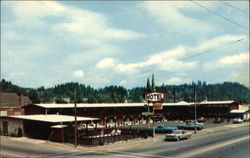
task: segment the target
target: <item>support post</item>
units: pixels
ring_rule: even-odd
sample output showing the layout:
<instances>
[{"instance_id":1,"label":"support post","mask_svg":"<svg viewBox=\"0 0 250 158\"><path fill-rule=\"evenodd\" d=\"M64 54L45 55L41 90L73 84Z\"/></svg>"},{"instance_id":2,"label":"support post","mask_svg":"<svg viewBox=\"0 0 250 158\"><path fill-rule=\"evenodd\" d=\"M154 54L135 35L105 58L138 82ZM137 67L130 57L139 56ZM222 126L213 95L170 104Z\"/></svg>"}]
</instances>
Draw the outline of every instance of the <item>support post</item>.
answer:
<instances>
[{"instance_id":1,"label":"support post","mask_svg":"<svg viewBox=\"0 0 250 158\"><path fill-rule=\"evenodd\" d=\"M75 122L75 147L77 147L77 114L76 101L76 88L75 90L74 103L74 108Z\"/></svg>"},{"instance_id":2,"label":"support post","mask_svg":"<svg viewBox=\"0 0 250 158\"><path fill-rule=\"evenodd\" d=\"M155 121L153 118L153 137L155 137L155 123L154 125ZM153 115L155 115L154 110L154 104L152 108L153 108L152 112L153 110Z\"/></svg>"},{"instance_id":3,"label":"support post","mask_svg":"<svg viewBox=\"0 0 250 158\"><path fill-rule=\"evenodd\" d=\"M194 133L196 134L197 132L197 128L196 125L197 127L196 121L197 123L197 116L196 103L196 89L194 85L194 106L195 110L194 108L195 114L195 129Z\"/></svg>"}]
</instances>

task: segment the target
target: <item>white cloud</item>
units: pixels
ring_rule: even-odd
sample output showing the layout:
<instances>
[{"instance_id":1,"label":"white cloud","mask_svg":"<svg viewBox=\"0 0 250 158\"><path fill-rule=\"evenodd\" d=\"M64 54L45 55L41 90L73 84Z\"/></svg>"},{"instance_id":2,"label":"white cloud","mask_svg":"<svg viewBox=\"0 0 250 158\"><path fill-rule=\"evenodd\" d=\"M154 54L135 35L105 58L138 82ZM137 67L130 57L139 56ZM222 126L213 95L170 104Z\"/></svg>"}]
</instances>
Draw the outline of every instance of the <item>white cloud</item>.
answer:
<instances>
[{"instance_id":1,"label":"white cloud","mask_svg":"<svg viewBox=\"0 0 250 158\"><path fill-rule=\"evenodd\" d=\"M105 69L112 68L115 66L115 60L112 58L105 58L103 59L96 64L96 67L101 69Z\"/></svg>"},{"instance_id":2,"label":"white cloud","mask_svg":"<svg viewBox=\"0 0 250 158\"><path fill-rule=\"evenodd\" d=\"M104 41L116 39L121 40L128 40L143 37L144 35L140 33L133 31L121 29L114 28L110 26L110 23L107 17L99 13L94 12L77 8L72 6L63 6L65 11L63 12L59 11L60 13L61 14L57 16L63 17L64 20L61 22L59 22L52 27L56 30L58 30L65 31L69 33L74 34L82 38L86 38L92 41L99 39L98 40Z\"/></svg>"},{"instance_id":3,"label":"white cloud","mask_svg":"<svg viewBox=\"0 0 250 158\"><path fill-rule=\"evenodd\" d=\"M195 61L189 62L184 62L178 59L179 58L183 58L186 54L186 48L183 46L179 46L169 51L168 51L156 53L153 55L149 56L147 60L141 62L125 64L117 64L115 68L115 72L120 73L135 73L139 71L144 68L151 66L155 66L159 68L160 70L169 71L181 71L195 68L198 64L199 63Z\"/></svg>"},{"instance_id":4,"label":"white cloud","mask_svg":"<svg viewBox=\"0 0 250 158\"><path fill-rule=\"evenodd\" d=\"M166 51L157 53L149 57L149 58L145 63L145 65L160 64L170 59L176 59L184 56L185 54L186 56L186 49L185 47L180 45L175 48L171 50Z\"/></svg>"},{"instance_id":5,"label":"white cloud","mask_svg":"<svg viewBox=\"0 0 250 158\"><path fill-rule=\"evenodd\" d=\"M76 70L73 72L73 76L76 78L80 78L79 79L83 78L84 74L85 73L81 70Z\"/></svg>"},{"instance_id":6,"label":"white cloud","mask_svg":"<svg viewBox=\"0 0 250 158\"><path fill-rule=\"evenodd\" d=\"M24 2L5 2L14 14L14 18L9 23L2 23L5 28L3 32L8 31L6 30L12 31L19 28L23 28L31 30L35 28L36 30L39 29L45 30L49 33L50 37L52 34L65 39L72 40L76 43L87 45L94 47L98 45L102 45L113 40L128 40L140 38L145 36L144 34L130 30L115 28L111 22L108 17L102 14L87 10L81 9L77 7L69 5L65 5L59 2L51 1L28 1ZM11 37L13 34L12 35L9 33Z\"/></svg>"},{"instance_id":7,"label":"white cloud","mask_svg":"<svg viewBox=\"0 0 250 158\"><path fill-rule=\"evenodd\" d=\"M222 46L224 44L238 40L242 38L246 37L246 35L232 35L228 34L230 35L224 35L218 36L212 39L207 40L200 43L196 46L189 49L190 51L194 52L199 51L203 51L207 49L215 48L217 46Z\"/></svg>"},{"instance_id":8,"label":"white cloud","mask_svg":"<svg viewBox=\"0 0 250 158\"><path fill-rule=\"evenodd\" d=\"M131 73L134 73L138 71L138 69L143 67L143 63L132 63L130 64L119 64L115 67L115 71L119 73L129 73L127 74Z\"/></svg>"},{"instance_id":9,"label":"white cloud","mask_svg":"<svg viewBox=\"0 0 250 158\"><path fill-rule=\"evenodd\" d=\"M249 61L249 53L242 53L240 54L239 54L231 56L227 56L219 60L218 63L219 66L230 66L234 64L238 65L236 64L248 63Z\"/></svg>"},{"instance_id":10,"label":"white cloud","mask_svg":"<svg viewBox=\"0 0 250 158\"><path fill-rule=\"evenodd\" d=\"M172 77L174 78L171 78L163 83L166 83L164 84L173 85L177 85L185 83L189 83L192 81L189 79L185 79L177 77Z\"/></svg>"},{"instance_id":11,"label":"white cloud","mask_svg":"<svg viewBox=\"0 0 250 158\"><path fill-rule=\"evenodd\" d=\"M243 64L243 65L239 67L238 71L234 72L233 71L229 77L229 79L230 81L239 82L247 86L248 87L250 86L249 83L249 63L245 64Z\"/></svg>"},{"instance_id":12,"label":"white cloud","mask_svg":"<svg viewBox=\"0 0 250 158\"><path fill-rule=\"evenodd\" d=\"M122 80L118 83L123 86L126 85L127 85L128 82L126 80Z\"/></svg>"},{"instance_id":13,"label":"white cloud","mask_svg":"<svg viewBox=\"0 0 250 158\"><path fill-rule=\"evenodd\" d=\"M155 66L161 70L166 71L184 71L191 70L197 67L199 63L198 61L183 62L185 61L181 60L185 58L185 57L194 55L201 50L206 50L220 46L229 42L232 42L240 39L241 38L246 37L243 35L221 35L223 36L218 36L214 38L203 42L198 44L198 45L191 47L180 45L175 48L170 50L157 53L152 54L154 55L149 56L147 60L138 62L125 64L121 63L112 66L116 67L114 68L115 72L120 73L134 73L138 72L142 69L151 66ZM225 63L226 61L229 62L228 60L232 61L243 62L239 60L241 60L247 55L244 55L240 56L233 56L234 60L228 57L219 62ZM204 65L207 65L204 67L210 67L209 63ZM214 63L211 65L215 66Z\"/></svg>"},{"instance_id":14,"label":"white cloud","mask_svg":"<svg viewBox=\"0 0 250 158\"><path fill-rule=\"evenodd\" d=\"M233 67L237 67L241 65L249 62L249 52L245 52L247 53L241 53L234 55L230 56L226 56L216 61L210 62L205 63L203 67L207 70L213 70L218 68Z\"/></svg>"},{"instance_id":15,"label":"white cloud","mask_svg":"<svg viewBox=\"0 0 250 158\"><path fill-rule=\"evenodd\" d=\"M121 53L122 51L119 47L111 46L112 45L99 44L98 47L94 48L84 52L78 53L74 53L70 54L64 59L64 63L68 65L77 66L79 66L88 64L92 63L101 58L104 56L108 56L112 55L116 53Z\"/></svg>"},{"instance_id":16,"label":"white cloud","mask_svg":"<svg viewBox=\"0 0 250 158\"><path fill-rule=\"evenodd\" d=\"M198 66L198 62L196 61L188 62L184 62L179 60L173 59L169 59L171 60L168 60L160 64L160 68L161 70L170 71L183 71L190 70Z\"/></svg>"},{"instance_id":17,"label":"white cloud","mask_svg":"<svg viewBox=\"0 0 250 158\"><path fill-rule=\"evenodd\" d=\"M156 18L157 21L165 26L169 29L174 30L179 30L184 31L183 33L188 32L186 31L193 32L199 32L199 33L212 31L213 29L212 25L211 25L204 20L202 20L187 15L182 12L183 10L196 11L196 12L201 10L191 2L178 2L164 1L166 2L160 1L148 1L143 4L142 8L146 9L147 12L151 15ZM211 2L210 5L211 7Z\"/></svg>"}]
</instances>

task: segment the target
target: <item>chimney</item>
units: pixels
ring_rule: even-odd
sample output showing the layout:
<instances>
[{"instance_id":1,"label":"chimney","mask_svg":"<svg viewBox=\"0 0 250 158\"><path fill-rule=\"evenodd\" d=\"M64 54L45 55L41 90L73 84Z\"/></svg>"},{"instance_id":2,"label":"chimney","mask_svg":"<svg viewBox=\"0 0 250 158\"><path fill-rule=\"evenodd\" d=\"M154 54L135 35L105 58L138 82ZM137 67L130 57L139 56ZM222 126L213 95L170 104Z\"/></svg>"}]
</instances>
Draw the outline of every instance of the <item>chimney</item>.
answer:
<instances>
[{"instance_id":1,"label":"chimney","mask_svg":"<svg viewBox=\"0 0 250 158\"><path fill-rule=\"evenodd\" d=\"M23 94L20 94L19 99L19 104L21 107L24 106L24 98Z\"/></svg>"}]
</instances>

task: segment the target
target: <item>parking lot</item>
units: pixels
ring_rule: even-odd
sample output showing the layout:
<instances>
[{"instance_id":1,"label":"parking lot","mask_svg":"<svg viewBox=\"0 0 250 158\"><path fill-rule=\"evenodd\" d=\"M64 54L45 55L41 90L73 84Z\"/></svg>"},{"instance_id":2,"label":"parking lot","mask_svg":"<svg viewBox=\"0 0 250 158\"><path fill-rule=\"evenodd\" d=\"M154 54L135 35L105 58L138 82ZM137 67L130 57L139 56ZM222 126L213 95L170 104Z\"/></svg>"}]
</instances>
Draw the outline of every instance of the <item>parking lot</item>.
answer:
<instances>
[{"instance_id":1,"label":"parking lot","mask_svg":"<svg viewBox=\"0 0 250 158\"><path fill-rule=\"evenodd\" d=\"M208 128L213 127L226 125L233 124L232 120L229 121L229 123L226 119L224 122L220 123L216 123L212 122L215 120L213 119L209 119L208 121L204 122L204 126L205 124L204 128ZM155 126L160 125L164 125L172 127L176 127L179 124L183 123L183 121L168 121L164 122L155 122L155 124L154 122ZM134 125L131 127L140 127L147 128L149 125L149 127L153 127L153 123L150 123L148 126L148 124L138 125Z\"/></svg>"}]
</instances>

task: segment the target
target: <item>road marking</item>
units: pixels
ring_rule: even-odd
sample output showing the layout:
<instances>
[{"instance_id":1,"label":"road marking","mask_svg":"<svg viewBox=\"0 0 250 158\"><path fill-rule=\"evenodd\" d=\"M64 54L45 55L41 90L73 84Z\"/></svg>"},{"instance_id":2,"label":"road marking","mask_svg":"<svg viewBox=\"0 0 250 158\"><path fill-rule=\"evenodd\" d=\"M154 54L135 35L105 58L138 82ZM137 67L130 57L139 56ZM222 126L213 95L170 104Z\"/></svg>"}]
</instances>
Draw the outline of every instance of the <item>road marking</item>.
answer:
<instances>
[{"instance_id":1,"label":"road marking","mask_svg":"<svg viewBox=\"0 0 250 158\"><path fill-rule=\"evenodd\" d=\"M235 139L227 141L217 144L213 144L207 147L201 148L196 148L196 149L189 152L186 152L179 155L177 155L174 157L185 158L190 157L206 152L220 148L228 145L236 143L242 141L249 139L249 136L245 136Z\"/></svg>"},{"instance_id":2,"label":"road marking","mask_svg":"<svg viewBox=\"0 0 250 158\"><path fill-rule=\"evenodd\" d=\"M64 152L60 153L62 152L58 153L46 154L45 155L33 156L33 158L40 158L47 157L45 158L50 157L65 157L67 155L75 155L79 154L79 151L72 151L74 152L70 151L68 152ZM91 151L86 151L89 152Z\"/></svg>"},{"instance_id":3,"label":"road marking","mask_svg":"<svg viewBox=\"0 0 250 158\"><path fill-rule=\"evenodd\" d=\"M172 158L172 157L157 155L149 154L137 153L122 151L118 151L120 152L116 152L114 153L127 154L131 154L136 156L149 157L154 157L157 158L155 157L160 158Z\"/></svg>"},{"instance_id":4,"label":"road marking","mask_svg":"<svg viewBox=\"0 0 250 158\"><path fill-rule=\"evenodd\" d=\"M20 155L21 154L7 153L2 151L1 150L0 155L1 158L5 156L10 157L20 158L18 157L22 158L25 157Z\"/></svg>"}]
</instances>

